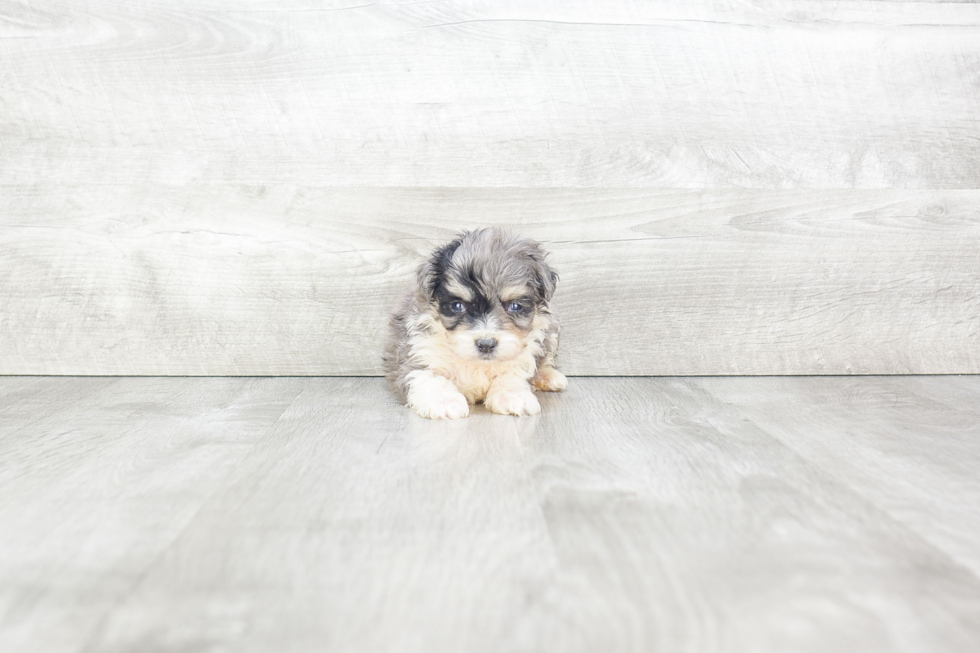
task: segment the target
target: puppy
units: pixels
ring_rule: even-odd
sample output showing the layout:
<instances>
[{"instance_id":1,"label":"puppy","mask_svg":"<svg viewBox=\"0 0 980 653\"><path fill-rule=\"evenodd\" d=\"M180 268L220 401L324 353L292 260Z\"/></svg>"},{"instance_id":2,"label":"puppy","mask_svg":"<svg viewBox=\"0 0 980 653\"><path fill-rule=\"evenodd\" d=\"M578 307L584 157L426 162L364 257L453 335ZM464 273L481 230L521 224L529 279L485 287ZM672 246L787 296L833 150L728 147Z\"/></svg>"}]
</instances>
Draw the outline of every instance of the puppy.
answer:
<instances>
[{"instance_id":1,"label":"puppy","mask_svg":"<svg viewBox=\"0 0 980 653\"><path fill-rule=\"evenodd\" d=\"M531 384L544 391L562 391L567 385L566 377L555 368L560 332L559 321L549 306L559 277L547 262L547 254L537 243L494 227L461 233L454 241L436 250L418 269L416 286L398 305L391 318L383 362L386 376L400 400L428 419L454 419L468 416L470 405L482 402L494 414L533 415L541 412Z\"/></svg>"}]
</instances>

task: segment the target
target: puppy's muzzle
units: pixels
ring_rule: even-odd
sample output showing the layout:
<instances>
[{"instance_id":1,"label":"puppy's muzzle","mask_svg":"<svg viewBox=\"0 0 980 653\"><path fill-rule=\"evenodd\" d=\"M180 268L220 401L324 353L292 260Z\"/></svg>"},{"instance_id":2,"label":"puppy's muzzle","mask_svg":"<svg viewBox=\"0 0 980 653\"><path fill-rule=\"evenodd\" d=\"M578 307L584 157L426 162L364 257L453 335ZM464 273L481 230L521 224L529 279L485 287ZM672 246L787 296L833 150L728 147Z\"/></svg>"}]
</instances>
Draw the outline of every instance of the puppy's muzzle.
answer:
<instances>
[{"instance_id":1,"label":"puppy's muzzle","mask_svg":"<svg viewBox=\"0 0 980 653\"><path fill-rule=\"evenodd\" d=\"M482 338L475 341L475 344L481 355L489 355L493 353L497 346L498 342L495 338Z\"/></svg>"}]
</instances>

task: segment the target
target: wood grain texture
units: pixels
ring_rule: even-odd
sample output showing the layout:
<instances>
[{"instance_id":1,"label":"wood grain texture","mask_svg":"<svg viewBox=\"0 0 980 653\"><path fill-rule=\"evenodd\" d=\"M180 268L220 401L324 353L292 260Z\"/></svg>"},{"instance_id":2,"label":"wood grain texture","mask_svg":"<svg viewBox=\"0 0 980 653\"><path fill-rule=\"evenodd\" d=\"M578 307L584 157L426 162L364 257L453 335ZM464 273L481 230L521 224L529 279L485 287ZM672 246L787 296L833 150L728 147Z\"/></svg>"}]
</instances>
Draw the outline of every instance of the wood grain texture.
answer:
<instances>
[{"instance_id":1,"label":"wood grain texture","mask_svg":"<svg viewBox=\"0 0 980 653\"><path fill-rule=\"evenodd\" d=\"M976 208L980 186L980 4L931 2L549 1L347 3L295 0L279 2L54 0L0 5L0 374L376 374L384 314L421 254L465 225L511 224L549 244L563 272L560 301L568 318L563 363L571 374L980 373L980 238Z\"/></svg>"},{"instance_id":2,"label":"wood grain texture","mask_svg":"<svg viewBox=\"0 0 980 653\"><path fill-rule=\"evenodd\" d=\"M220 494L216 494L177 543L144 577L138 590L112 612L91 647L98 651L126 651L136 649L193 650L228 647L242 651L398 650L415 652L528 649L527 608L543 590L556 564L534 489L530 482L513 421L501 421L484 412L470 421L422 423L394 401L381 380L318 379L305 381L306 388ZM178 627L160 630L159 614L171 614Z\"/></svg>"},{"instance_id":3,"label":"wood grain texture","mask_svg":"<svg viewBox=\"0 0 980 653\"><path fill-rule=\"evenodd\" d=\"M815 188L978 188L977 138L980 127L980 7L973 3L779 1L775 2L574 0L396 3L176 1L61 1L38 3L4 2L0 30L3 164L0 184L155 184L216 183L384 186L581 186Z\"/></svg>"},{"instance_id":4,"label":"wood grain texture","mask_svg":"<svg viewBox=\"0 0 980 653\"><path fill-rule=\"evenodd\" d=\"M916 484L939 501L916 503L923 495L907 492L905 507L935 510L933 523L902 523L891 510L903 507L900 500L877 501L885 494L850 485L853 478L870 481L882 472L872 465L843 468L808 458L785 441L791 438L818 446L822 431L794 418L814 401L793 379L741 379L702 384L697 379L576 379L573 392L545 398L541 422L521 422L522 440L562 572L550 609L563 616L547 634L563 642L562 650L701 651L972 650L980 641L978 577L968 566L932 545L930 528L941 525L980 545L980 528L961 520L960 503L977 497L950 492L940 472L925 480L913 474L889 477L888 483L905 490ZM874 411L879 420L858 416L856 407L840 406L836 416L856 442L873 442L884 429L906 438L912 447L945 449L920 464L942 466L958 453L960 465L976 470L980 461L977 437L950 450L932 435L963 424L953 405L936 412L930 431L894 430L905 411L889 412L894 398L879 391L881 379L826 379L825 388L862 389L863 408ZM704 389L737 383L748 395L731 399ZM772 398L779 406L758 423L749 408ZM892 391L911 406L918 399L897 380ZM881 449L871 463L888 459L890 452ZM977 378L968 381L974 397L980 392ZM972 419L973 433L980 433L980 419ZM774 423L786 438L769 434ZM912 599L901 587L917 587ZM945 380L932 378L931 383L944 388Z\"/></svg>"},{"instance_id":5,"label":"wood grain texture","mask_svg":"<svg viewBox=\"0 0 980 653\"><path fill-rule=\"evenodd\" d=\"M0 632L0 648L4 651L79 651L98 630L106 612L138 587L142 573L176 540L212 494L302 388L295 379L45 379L35 383L36 394L12 405L29 407L0 418ZM104 386L93 393L93 383Z\"/></svg>"},{"instance_id":6,"label":"wood grain texture","mask_svg":"<svg viewBox=\"0 0 980 653\"><path fill-rule=\"evenodd\" d=\"M231 187L202 184L150 199L137 187L95 186L46 192L18 187L6 196L8 211L0 219L0 373L11 374L315 375L378 374L387 313L423 256L461 228L500 223L542 241L552 253L562 279L556 301L565 325L559 363L568 374L593 375L968 373L980 370L980 191L821 190L817 191L581 189L371 189L307 187Z\"/></svg>"},{"instance_id":7,"label":"wood grain texture","mask_svg":"<svg viewBox=\"0 0 980 653\"><path fill-rule=\"evenodd\" d=\"M977 473L977 441L980 437L980 394L975 377L945 379L941 384L929 377L889 378L864 383L838 378L801 377L794 379L758 379L749 384L737 379L704 379L698 384L729 405L811 463L833 470L847 478L847 485L888 511L897 520L911 526L935 547L949 555L980 576L980 477Z\"/></svg>"},{"instance_id":8,"label":"wood grain texture","mask_svg":"<svg viewBox=\"0 0 980 653\"><path fill-rule=\"evenodd\" d=\"M0 421L22 427L34 421L38 421L69 407L90 394L111 385L116 379L108 378L85 378L43 379L32 377L1 377L0 382Z\"/></svg>"},{"instance_id":9,"label":"wood grain texture","mask_svg":"<svg viewBox=\"0 0 980 653\"><path fill-rule=\"evenodd\" d=\"M0 424L0 645L5 652L238 651L661 651L667 652L810 651L975 651L980 645L980 589L977 469L980 465L980 377L859 378L574 379L566 394L542 396L543 413L534 419L493 416L478 408L470 419L449 423L422 420L396 402L379 379L117 379L92 394L88 379L77 380L79 400L67 408L50 391L70 392L73 379L27 380L59 410L37 423L26 414Z\"/></svg>"}]
</instances>

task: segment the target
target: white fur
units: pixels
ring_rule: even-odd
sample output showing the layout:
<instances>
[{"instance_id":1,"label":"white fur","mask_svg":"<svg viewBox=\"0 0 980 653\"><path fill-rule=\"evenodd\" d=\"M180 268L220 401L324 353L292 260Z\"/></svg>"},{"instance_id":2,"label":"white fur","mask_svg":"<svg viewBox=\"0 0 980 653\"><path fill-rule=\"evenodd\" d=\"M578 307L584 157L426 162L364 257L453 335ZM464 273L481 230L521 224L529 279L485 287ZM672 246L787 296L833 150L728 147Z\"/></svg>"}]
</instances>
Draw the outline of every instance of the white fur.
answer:
<instances>
[{"instance_id":1,"label":"white fur","mask_svg":"<svg viewBox=\"0 0 980 653\"><path fill-rule=\"evenodd\" d=\"M518 356L526 345L519 336L511 331L501 330L494 324L488 324L484 328L476 329L458 330L447 333L447 341L456 357L465 360L469 359L490 362L479 358L475 342L483 338L494 338L498 344L494 350L495 360L509 360Z\"/></svg>"},{"instance_id":2,"label":"white fur","mask_svg":"<svg viewBox=\"0 0 980 653\"><path fill-rule=\"evenodd\" d=\"M526 415L535 415L541 412L540 405L530 386L526 381L514 376L501 376L494 379L490 386L485 398L484 405L493 412L501 414Z\"/></svg>"},{"instance_id":3,"label":"white fur","mask_svg":"<svg viewBox=\"0 0 980 653\"><path fill-rule=\"evenodd\" d=\"M410 387L407 397L407 404L414 409L423 417L434 419L456 419L467 417L469 413L469 406L467 400L446 377L435 375L431 370L419 370L409 373Z\"/></svg>"},{"instance_id":4,"label":"white fur","mask_svg":"<svg viewBox=\"0 0 980 653\"><path fill-rule=\"evenodd\" d=\"M542 316L535 317L530 331L523 339L507 330L493 331L492 335L498 339L498 357L492 360L461 356L458 348L463 344L458 334L450 334L432 311L420 315L408 328L411 345L411 357L429 372L448 380L453 388L472 404L487 400L487 406L491 411L515 414L535 414L541 410L528 382L536 373L536 357L541 355L547 322ZM417 383L424 382L427 390L419 391L428 394L430 385L419 372L413 372L414 377L410 380L409 404L413 405L412 398ZM495 384L506 390L497 401L490 402L487 395ZM475 352L473 332L469 332L466 338L469 347ZM523 384L527 394L516 399L518 383Z\"/></svg>"}]
</instances>

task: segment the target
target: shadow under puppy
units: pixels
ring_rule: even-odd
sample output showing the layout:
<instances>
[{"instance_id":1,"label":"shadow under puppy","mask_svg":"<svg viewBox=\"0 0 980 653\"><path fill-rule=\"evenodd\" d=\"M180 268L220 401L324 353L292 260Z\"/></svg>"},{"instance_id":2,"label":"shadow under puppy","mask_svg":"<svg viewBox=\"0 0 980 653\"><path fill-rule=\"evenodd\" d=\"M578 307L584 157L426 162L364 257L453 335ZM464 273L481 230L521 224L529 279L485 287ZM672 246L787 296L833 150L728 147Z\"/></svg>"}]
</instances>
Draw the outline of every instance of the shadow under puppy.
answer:
<instances>
[{"instance_id":1,"label":"shadow under puppy","mask_svg":"<svg viewBox=\"0 0 980 653\"><path fill-rule=\"evenodd\" d=\"M538 243L495 227L462 233L452 242L436 250L418 269L416 287L400 302L392 315L383 359L384 373L401 400L424 417L438 419L467 417L470 404L481 402L491 411L499 414L532 415L541 412L531 384L544 391L561 391L568 385L565 376L554 368L560 333L560 323L549 307L559 277L547 262L547 254Z\"/></svg>"}]
</instances>

